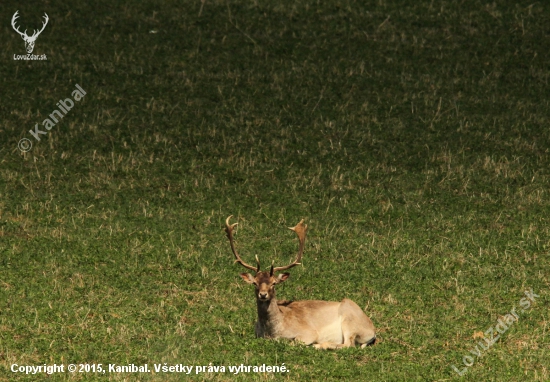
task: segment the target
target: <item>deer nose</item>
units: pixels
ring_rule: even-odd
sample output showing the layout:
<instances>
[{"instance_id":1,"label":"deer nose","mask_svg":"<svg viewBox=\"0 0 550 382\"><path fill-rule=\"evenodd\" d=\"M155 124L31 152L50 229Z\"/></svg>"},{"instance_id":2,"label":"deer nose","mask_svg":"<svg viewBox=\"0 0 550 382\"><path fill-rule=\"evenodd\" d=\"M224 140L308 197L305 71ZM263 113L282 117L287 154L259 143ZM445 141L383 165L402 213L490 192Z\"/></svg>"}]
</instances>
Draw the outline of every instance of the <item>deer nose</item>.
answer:
<instances>
[{"instance_id":1,"label":"deer nose","mask_svg":"<svg viewBox=\"0 0 550 382\"><path fill-rule=\"evenodd\" d=\"M259 298L262 299L267 299L268 295L267 292L259 292Z\"/></svg>"}]
</instances>

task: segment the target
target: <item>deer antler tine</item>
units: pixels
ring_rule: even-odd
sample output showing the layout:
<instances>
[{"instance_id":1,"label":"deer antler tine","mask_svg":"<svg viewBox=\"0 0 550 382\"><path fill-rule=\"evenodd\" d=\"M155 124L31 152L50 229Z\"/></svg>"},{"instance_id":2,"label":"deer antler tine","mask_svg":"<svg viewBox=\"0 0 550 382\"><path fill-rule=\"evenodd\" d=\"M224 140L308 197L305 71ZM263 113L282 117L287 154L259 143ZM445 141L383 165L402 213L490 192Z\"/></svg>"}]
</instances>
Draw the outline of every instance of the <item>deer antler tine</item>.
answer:
<instances>
[{"instance_id":1,"label":"deer antler tine","mask_svg":"<svg viewBox=\"0 0 550 382\"><path fill-rule=\"evenodd\" d=\"M14 30L22 36L23 36L24 33L26 36L26 31L25 29L25 33L20 32L19 28L16 25L16 21L18 17L19 19L18 11L16 11L12 18L11 23Z\"/></svg>"},{"instance_id":2,"label":"deer antler tine","mask_svg":"<svg viewBox=\"0 0 550 382\"><path fill-rule=\"evenodd\" d=\"M230 215L226 220L225 225L225 229L228 239L229 239L231 248L234 255L236 259L236 262L240 263L243 266L248 269L258 272L260 268L259 260L258 259L256 255L257 263L257 267L254 267L244 262L241 258L236 250L234 243L233 236L233 228L239 223L235 223L231 225L229 223L230 220L233 215Z\"/></svg>"},{"instance_id":3,"label":"deer antler tine","mask_svg":"<svg viewBox=\"0 0 550 382\"><path fill-rule=\"evenodd\" d=\"M304 225L304 219L303 219L294 227L289 227L287 228L293 231L297 232L297 229L307 229L307 225Z\"/></svg>"},{"instance_id":4,"label":"deer antler tine","mask_svg":"<svg viewBox=\"0 0 550 382\"><path fill-rule=\"evenodd\" d=\"M226 233L227 231L228 226L230 230L232 230L234 226L238 225L238 223L233 223L231 226L229 223L230 219L234 216L232 215L230 215L226 220Z\"/></svg>"},{"instance_id":5,"label":"deer antler tine","mask_svg":"<svg viewBox=\"0 0 550 382\"><path fill-rule=\"evenodd\" d=\"M38 37L43 31L48 23L49 19L49 18L45 12L45 16L43 16L45 20L41 29L40 30L36 30L36 28L33 32L33 36L31 37Z\"/></svg>"},{"instance_id":6,"label":"deer antler tine","mask_svg":"<svg viewBox=\"0 0 550 382\"><path fill-rule=\"evenodd\" d=\"M49 19L48 15L45 12L45 15L43 16L45 20L43 23L43 25L41 29L38 33L38 35L42 33L42 32L45 28L48 23Z\"/></svg>"},{"instance_id":7,"label":"deer antler tine","mask_svg":"<svg viewBox=\"0 0 550 382\"><path fill-rule=\"evenodd\" d=\"M287 266L272 268L274 270L271 272L276 272L284 270L289 269L297 265L301 264L301 260L303 252L305 245L305 241L307 229L307 225L304 224L304 218L294 227L289 227L290 230L295 231L299 239L299 248L297 256L295 261Z\"/></svg>"}]
</instances>

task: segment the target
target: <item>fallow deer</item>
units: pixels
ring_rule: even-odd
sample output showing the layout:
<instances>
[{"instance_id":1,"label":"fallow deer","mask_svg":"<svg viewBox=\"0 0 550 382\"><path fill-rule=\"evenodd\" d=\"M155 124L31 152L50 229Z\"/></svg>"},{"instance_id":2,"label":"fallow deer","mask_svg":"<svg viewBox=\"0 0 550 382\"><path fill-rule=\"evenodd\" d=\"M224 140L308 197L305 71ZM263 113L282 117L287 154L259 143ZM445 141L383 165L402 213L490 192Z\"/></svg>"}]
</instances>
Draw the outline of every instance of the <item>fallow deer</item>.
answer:
<instances>
[{"instance_id":1,"label":"fallow deer","mask_svg":"<svg viewBox=\"0 0 550 382\"><path fill-rule=\"evenodd\" d=\"M355 302L345 298L340 302L309 300L285 302L276 300L275 286L288 279L290 273L275 273L289 269L300 264L305 244L307 226L302 219L295 227L289 228L297 234L299 241L299 247L297 256L294 262L286 266L274 267L273 261L269 272L260 270L260 261L256 255L257 267L247 264L242 260L235 247L233 236L233 229L238 223L230 224L231 215L226 219L225 230L237 263L254 272L254 276L248 273L241 273L240 277L246 282L255 286L258 320L255 327L256 337L261 338L280 338L293 339L315 347L319 349L335 349L345 347L352 347L359 343L363 347L374 343L376 339L374 324Z\"/></svg>"}]
</instances>

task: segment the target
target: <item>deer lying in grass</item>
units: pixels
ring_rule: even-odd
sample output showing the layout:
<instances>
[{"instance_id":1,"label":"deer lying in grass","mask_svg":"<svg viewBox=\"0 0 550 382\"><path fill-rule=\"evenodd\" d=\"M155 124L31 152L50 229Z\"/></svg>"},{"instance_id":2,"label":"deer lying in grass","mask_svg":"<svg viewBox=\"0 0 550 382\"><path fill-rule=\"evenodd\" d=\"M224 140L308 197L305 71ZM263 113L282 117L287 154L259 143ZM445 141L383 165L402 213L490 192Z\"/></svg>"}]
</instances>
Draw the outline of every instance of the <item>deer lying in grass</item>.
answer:
<instances>
[{"instance_id":1,"label":"deer lying in grass","mask_svg":"<svg viewBox=\"0 0 550 382\"><path fill-rule=\"evenodd\" d=\"M319 349L333 349L345 347L352 347L359 343L363 347L374 343L376 339L374 326L372 322L356 303L348 299L336 302L309 300L286 302L277 302L274 286L288 279L290 273L281 273L275 276L275 273L289 269L300 264L304 248L307 226L303 224L303 220L290 230L295 231L299 239L299 248L296 260L287 266L276 267L272 264L269 272L260 270L260 262L256 255L257 267L251 266L242 260L235 248L233 237L233 229L238 223L230 224L231 215L226 220L226 232L236 261L246 268L255 272L254 276L248 273L240 273L241 278L246 282L255 286L258 317L255 328L256 337L269 338L280 338L295 339L308 345L312 344Z\"/></svg>"}]
</instances>

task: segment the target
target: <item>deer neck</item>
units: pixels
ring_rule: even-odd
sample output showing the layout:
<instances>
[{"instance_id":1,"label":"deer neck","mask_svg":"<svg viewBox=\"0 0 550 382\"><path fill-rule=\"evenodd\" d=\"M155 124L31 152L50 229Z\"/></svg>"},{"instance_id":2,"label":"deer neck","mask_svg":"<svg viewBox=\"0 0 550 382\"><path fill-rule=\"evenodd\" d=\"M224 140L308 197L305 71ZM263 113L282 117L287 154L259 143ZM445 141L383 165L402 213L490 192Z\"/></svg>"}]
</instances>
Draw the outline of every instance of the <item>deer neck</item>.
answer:
<instances>
[{"instance_id":1,"label":"deer neck","mask_svg":"<svg viewBox=\"0 0 550 382\"><path fill-rule=\"evenodd\" d=\"M258 319L258 323L264 336L271 337L277 336L277 329L279 325L283 318L283 315L278 306L277 301L274 295L269 301L263 301L257 300Z\"/></svg>"}]
</instances>

